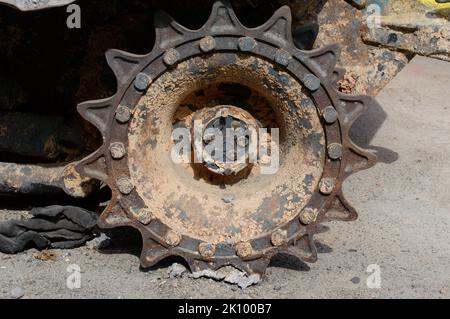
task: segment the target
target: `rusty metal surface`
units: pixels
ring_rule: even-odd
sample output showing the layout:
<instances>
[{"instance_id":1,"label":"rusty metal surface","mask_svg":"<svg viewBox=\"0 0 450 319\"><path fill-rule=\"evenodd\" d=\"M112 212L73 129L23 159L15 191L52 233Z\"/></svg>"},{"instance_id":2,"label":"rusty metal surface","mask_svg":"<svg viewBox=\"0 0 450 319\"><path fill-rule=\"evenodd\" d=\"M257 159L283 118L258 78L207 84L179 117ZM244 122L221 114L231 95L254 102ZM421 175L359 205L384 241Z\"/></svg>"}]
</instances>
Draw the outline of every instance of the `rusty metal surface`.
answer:
<instances>
[{"instance_id":1,"label":"rusty metal surface","mask_svg":"<svg viewBox=\"0 0 450 319\"><path fill-rule=\"evenodd\" d=\"M83 177L78 174L75 169L76 163L70 164L66 166L19 164L9 163L4 163L0 162L0 194L19 194L23 195L38 194L60 194L64 193L75 198L84 198L98 190L98 182L89 178Z\"/></svg>"},{"instance_id":2,"label":"rusty metal surface","mask_svg":"<svg viewBox=\"0 0 450 319\"><path fill-rule=\"evenodd\" d=\"M366 24L362 31L362 38L366 43L381 46L395 50L437 58L448 61L450 61L450 8L446 5L431 1L412 1L398 0L388 2L381 9L379 20L379 24L374 28L369 28Z\"/></svg>"},{"instance_id":3,"label":"rusty metal surface","mask_svg":"<svg viewBox=\"0 0 450 319\"><path fill-rule=\"evenodd\" d=\"M367 14L367 8L361 9L353 6L346 1L338 0L329 0L318 3L318 8L309 12L305 15L306 21L317 21L320 27L320 29L315 46L319 47L334 43L338 43L342 45L342 51L338 63L338 67L343 68L347 71L340 85L339 89L344 93L359 94L364 94L375 96L399 73L412 57L404 52L401 52L377 45L364 42L361 35L366 24ZM296 23L301 24L305 20L299 19Z\"/></svg>"},{"instance_id":4,"label":"rusty metal surface","mask_svg":"<svg viewBox=\"0 0 450 319\"><path fill-rule=\"evenodd\" d=\"M62 191L61 186L61 181L60 177L63 172L64 167L41 167L30 165L21 165L10 163L0 163L0 175L2 178L0 182L0 193L19 194L29 194L36 193L44 194L61 193Z\"/></svg>"},{"instance_id":5,"label":"rusty metal surface","mask_svg":"<svg viewBox=\"0 0 450 319\"><path fill-rule=\"evenodd\" d=\"M5 4L9 6L13 7L22 11L31 11L51 8L54 7L58 7L70 4L76 0L0 0L0 4Z\"/></svg>"},{"instance_id":6,"label":"rusty metal surface","mask_svg":"<svg viewBox=\"0 0 450 319\"><path fill-rule=\"evenodd\" d=\"M403 0L381 1L374 0L362 1L324 0L319 1L305 0L281 0L280 2L289 5L293 11L295 28L316 23L320 28L317 36L316 47L320 47L332 43L342 43L343 50L338 65L348 71L340 86L341 92L356 94L366 94L374 96L396 76L410 60L416 54L447 60L450 56L449 19L449 9L438 9L439 4L426 6L422 3L431 3L435 0L420 1L416 0Z\"/></svg>"},{"instance_id":7,"label":"rusty metal surface","mask_svg":"<svg viewBox=\"0 0 450 319\"><path fill-rule=\"evenodd\" d=\"M358 215L344 198L341 188L343 180L352 173L374 165L376 157L353 144L348 136L351 125L373 100L369 97L344 95L337 90L340 73L334 68L340 52L336 45L312 51L302 51L294 46L291 31L291 13L288 7L280 8L264 25L249 30L240 23L228 1L216 1L206 25L195 31L185 28L163 13L156 16L156 43L151 53L140 56L116 50L107 51L107 59L117 78L119 91L111 98L83 103L78 108L83 117L97 127L104 137L103 147L76 166L80 174L101 180L112 189L112 199L100 218L99 226L105 228L132 226L141 232L144 242L141 260L142 267L150 267L168 256L182 256L194 271L231 265L246 272L263 275L271 257L281 251L293 254L306 261L315 261L317 256L313 238L317 223L327 220L354 220ZM272 109L281 130L280 148L282 154L280 171L266 180L253 170L245 180L238 180L225 187L226 179L217 184L194 177L192 168L175 167L168 156L173 119L183 99L209 85L217 83L238 83L256 91L267 100ZM125 149L120 156L112 156L118 151L110 152L114 143L121 143ZM223 196L234 191L237 195L231 200L223 201ZM213 106L225 104L215 100ZM233 209L246 206L249 210ZM257 120L258 114L249 111ZM211 207L217 215L210 213Z\"/></svg>"}]
</instances>

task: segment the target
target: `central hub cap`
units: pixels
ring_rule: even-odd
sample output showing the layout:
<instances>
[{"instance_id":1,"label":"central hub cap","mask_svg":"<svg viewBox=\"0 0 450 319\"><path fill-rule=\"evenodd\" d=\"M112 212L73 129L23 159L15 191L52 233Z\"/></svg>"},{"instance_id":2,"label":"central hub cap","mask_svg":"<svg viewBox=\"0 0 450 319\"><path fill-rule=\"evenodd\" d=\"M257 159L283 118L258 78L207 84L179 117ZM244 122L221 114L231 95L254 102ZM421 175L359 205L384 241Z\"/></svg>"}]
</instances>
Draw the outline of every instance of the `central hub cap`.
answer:
<instances>
[{"instance_id":1,"label":"central hub cap","mask_svg":"<svg viewBox=\"0 0 450 319\"><path fill-rule=\"evenodd\" d=\"M192 125L194 138L193 143L196 158L204 164L207 169L217 174L228 176L237 174L257 161L258 155L258 131L261 126L247 111L230 105L221 105L210 109L204 109L199 111L194 115Z\"/></svg>"}]
</instances>

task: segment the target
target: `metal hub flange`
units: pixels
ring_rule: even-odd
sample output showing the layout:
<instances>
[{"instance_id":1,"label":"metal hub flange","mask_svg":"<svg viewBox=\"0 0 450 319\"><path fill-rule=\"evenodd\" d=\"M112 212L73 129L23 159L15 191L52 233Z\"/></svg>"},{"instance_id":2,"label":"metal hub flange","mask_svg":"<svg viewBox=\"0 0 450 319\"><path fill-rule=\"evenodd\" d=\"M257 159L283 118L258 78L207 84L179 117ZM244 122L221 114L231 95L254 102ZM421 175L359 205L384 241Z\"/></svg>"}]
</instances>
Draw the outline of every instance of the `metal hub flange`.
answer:
<instances>
[{"instance_id":1,"label":"metal hub flange","mask_svg":"<svg viewBox=\"0 0 450 319\"><path fill-rule=\"evenodd\" d=\"M196 154L202 154L203 163L207 169L214 173L227 176L232 175L236 175L246 168L251 164L250 157L250 146L258 143L258 133L261 125L245 110L229 105L221 105L213 108L207 108L197 111L193 117L192 126L193 136L199 136L200 140L193 139L193 146ZM253 157L257 158L257 149Z\"/></svg>"},{"instance_id":2,"label":"metal hub flange","mask_svg":"<svg viewBox=\"0 0 450 319\"><path fill-rule=\"evenodd\" d=\"M288 7L280 8L267 23L257 28L248 29L239 22L228 1L217 1L207 22L201 29L195 31L184 28L163 12L156 15L156 44L150 55L139 56L115 50L107 51L107 59L118 80L118 91L112 98L80 104L79 110L83 117L97 127L103 135L104 145L98 151L82 161L77 168L80 174L101 180L112 189L112 199L100 218L99 226L105 228L132 226L140 231L144 240L141 265L148 268L168 256L182 256L189 264L192 271L231 265L244 271L263 275L271 257L278 252L287 252L309 262L315 261L317 256L313 238L318 223L329 220L354 220L358 215L343 197L341 184L351 173L373 166L376 160L374 155L356 146L349 138L349 130L354 122L372 101L370 97L342 95L336 88L339 72L335 68L339 53L337 45L311 51L302 51L295 47L291 32L291 14ZM172 131L173 116L180 107L180 99L211 83L240 83L259 92L270 103L280 128L280 167L278 172L270 176L259 175L258 164L235 171L236 178L218 173L218 181L204 178L194 165L174 165L168 155L172 142L169 137ZM246 123L240 116L230 116L234 121ZM250 111L251 106L247 111L256 121L261 119ZM217 113L206 123L214 125ZM227 104L214 102L214 106Z\"/></svg>"}]
</instances>

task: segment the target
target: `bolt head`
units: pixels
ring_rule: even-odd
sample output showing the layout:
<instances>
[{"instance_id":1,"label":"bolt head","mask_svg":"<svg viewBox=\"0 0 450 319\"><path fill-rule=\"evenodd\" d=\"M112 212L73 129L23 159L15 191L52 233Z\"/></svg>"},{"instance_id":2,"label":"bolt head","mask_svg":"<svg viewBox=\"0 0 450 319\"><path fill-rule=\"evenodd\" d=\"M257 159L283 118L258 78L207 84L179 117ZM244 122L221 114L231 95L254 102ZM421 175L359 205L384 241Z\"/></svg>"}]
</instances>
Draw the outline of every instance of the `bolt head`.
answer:
<instances>
[{"instance_id":1,"label":"bolt head","mask_svg":"<svg viewBox=\"0 0 450 319\"><path fill-rule=\"evenodd\" d=\"M271 238L271 243L275 246L280 246L284 245L287 241L287 232L288 231L279 229L272 233Z\"/></svg>"},{"instance_id":2,"label":"bolt head","mask_svg":"<svg viewBox=\"0 0 450 319\"><path fill-rule=\"evenodd\" d=\"M302 224L307 225L308 225L316 221L318 213L317 210L315 210L311 208L305 208L302 212L300 216L300 220Z\"/></svg>"},{"instance_id":3,"label":"bolt head","mask_svg":"<svg viewBox=\"0 0 450 319\"><path fill-rule=\"evenodd\" d=\"M206 53L211 51L215 49L216 45L216 42L213 36L207 36L200 40L200 49L204 52Z\"/></svg>"},{"instance_id":4,"label":"bolt head","mask_svg":"<svg viewBox=\"0 0 450 319\"><path fill-rule=\"evenodd\" d=\"M242 258L246 258L250 257L253 253L253 249L250 243L248 242L241 242L236 245L235 248L237 255Z\"/></svg>"},{"instance_id":5,"label":"bolt head","mask_svg":"<svg viewBox=\"0 0 450 319\"><path fill-rule=\"evenodd\" d=\"M127 177L123 176L123 177L118 178L116 184L120 192L125 195L128 195L133 191L134 187L129 177Z\"/></svg>"},{"instance_id":6,"label":"bolt head","mask_svg":"<svg viewBox=\"0 0 450 319\"><path fill-rule=\"evenodd\" d=\"M139 91L142 92L147 90L150 85L152 81L151 77L148 75L144 73L139 73L136 77L134 83L135 88Z\"/></svg>"},{"instance_id":7,"label":"bolt head","mask_svg":"<svg viewBox=\"0 0 450 319\"><path fill-rule=\"evenodd\" d=\"M243 37L238 40L238 44L239 48L242 52L251 52L257 45L257 43L255 39L251 37Z\"/></svg>"},{"instance_id":8,"label":"bolt head","mask_svg":"<svg viewBox=\"0 0 450 319\"><path fill-rule=\"evenodd\" d=\"M166 243L171 246L175 247L178 246L181 241L181 235L171 230L169 230L166 234L165 239Z\"/></svg>"},{"instance_id":9,"label":"bolt head","mask_svg":"<svg viewBox=\"0 0 450 319\"><path fill-rule=\"evenodd\" d=\"M138 220L144 225L148 225L154 218L153 214L150 211L146 210L142 210L138 216Z\"/></svg>"},{"instance_id":10,"label":"bolt head","mask_svg":"<svg viewBox=\"0 0 450 319\"><path fill-rule=\"evenodd\" d=\"M132 114L130 108L127 107L122 105L119 105L116 111L116 120L120 123L124 124L131 120Z\"/></svg>"},{"instance_id":11,"label":"bolt head","mask_svg":"<svg viewBox=\"0 0 450 319\"><path fill-rule=\"evenodd\" d=\"M321 82L319 78L312 74L308 74L303 78L303 82L306 88L307 88L311 91L316 91L320 88L321 84Z\"/></svg>"},{"instance_id":12,"label":"bolt head","mask_svg":"<svg viewBox=\"0 0 450 319\"><path fill-rule=\"evenodd\" d=\"M126 154L126 150L124 144L120 142L115 142L110 145L110 152L113 159L119 160L123 158Z\"/></svg>"},{"instance_id":13,"label":"bolt head","mask_svg":"<svg viewBox=\"0 0 450 319\"><path fill-rule=\"evenodd\" d=\"M343 154L342 145L337 143L333 143L328 146L328 153L329 157L333 160L337 160L341 159Z\"/></svg>"},{"instance_id":14,"label":"bolt head","mask_svg":"<svg viewBox=\"0 0 450 319\"><path fill-rule=\"evenodd\" d=\"M323 111L323 117L325 121L327 124L331 124L335 123L338 119L338 114L334 107L332 106L327 106Z\"/></svg>"},{"instance_id":15,"label":"bolt head","mask_svg":"<svg viewBox=\"0 0 450 319\"><path fill-rule=\"evenodd\" d=\"M322 179L319 185L320 192L325 195L330 195L334 191L336 182L334 178L327 177Z\"/></svg>"},{"instance_id":16,"label":"bolt head","mask_svg":"<svg viewBox=\"0 0 450 319\"><path fill-rule=\"evenodd\" d=\"M144 225L148 225L154 219L153 214L149 211L147 207L141 208L130 207L130 210L132 214L138 221Z\"/></svg>"},{"instance_id":17,"label":"bolt head","mask_svg":"<svg viewBox=\"0 0 450 319\"><path fill-rule=\"evenodd\" d=\"M280 64L284 66L287 66L290 62L292 58L292 55L288 52L282 49L280 49L276 51L275 56L275 61Z\"/></svg>"},{"instance_id":18,"label":"bolt head","mask_svg":"<svg viewBox=\"0 0 450 319\"><path fill-rule=\"evenodd\" d=\"M164 63L169 66L172 66L178 62L181 56L179 52L175 49L171 48L165 52L163 59Z\"/></svg>"},{"instance_id":19,"label":"bolt head","mask_svg":"<svg viewBox=\"0 0 450 319\"><path fill-rule=\"evenodd\" d=\"M201 243L198 248L199 253L204 257L206 258L210 258L213 257L216 251L216 247L214 244L208 243Z\"/></svg>"}]
</instances>

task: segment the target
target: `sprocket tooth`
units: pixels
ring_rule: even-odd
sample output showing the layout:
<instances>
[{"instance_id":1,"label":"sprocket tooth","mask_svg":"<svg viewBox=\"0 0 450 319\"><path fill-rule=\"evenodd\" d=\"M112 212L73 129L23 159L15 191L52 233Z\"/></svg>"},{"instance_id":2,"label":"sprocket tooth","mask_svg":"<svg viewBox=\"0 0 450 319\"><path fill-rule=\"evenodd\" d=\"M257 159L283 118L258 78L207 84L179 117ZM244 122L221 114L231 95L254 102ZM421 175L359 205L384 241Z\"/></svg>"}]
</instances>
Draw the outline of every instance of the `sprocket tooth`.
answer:
<instances>
[{"instance_id":1,"label":"sprocket tooth","mask_svg":"<svg viewBox=\"0 0 450 319\"><path fill-rule=\"evenodd\" d=\"M306 234L297 240L283 252L294 256L305 262L313 263L317 261L317 249L312 234Z\"/></svg>"},{"instance_id":2,"label":"sprocket tooth","mask_svg":"<svg viewBox=\"0 0 450 319\"><path fill-rule=\"evenodd\" d=\"M374 98L366 96L344 96L341 92L340 94L341 98L338 104L338 108L344 119L343 123L346 129L345 129L344 133L348 138L345 146L348 150L345 157L345 177L357 172L374 166L377 162L377 156L373 153L358 146L350 140L349 133L352 126L355 122L364 112L368 107L373 107L373 103L377 103Z\"/></svg>"},{"instance_id":3,"label":"sprocket tooth","mask_svg":"<svg viewBox=\"0 0 450 319\"><path fill-rule=\"evenodd\" d=\"M349 95L339 92L339 102L337 107L339 111L339 113L343 116L344 120L343 124L349 129L350 129L354 122L370 107L375 103L377 103L375 99L371 97L367 96L355 96Z\"/></svg>"},{"instance_id":4,"label":"sprocket tooth","mask_svg":"<svg viewBox=\"0 0 450 319\"><path fill-rule=\"evenodd\" d=\"M114 108L114 104L115 96L113 96L105 99L90 101L79 104L77 108L81 116L96 127L101 133L104 138L106 137L108 126L108 122L112 114Z\"/></svg>"},{"instance_id":5,"label":"sprocket tooth","mask_svg":"<svg viewBox=\"0 0 450 319\"><path fill-rule=\"evenodd\" d=\"M196 259L188 259L187 262L192 273L197 273L205 270L210 269L210 267L207 262Z\"/></svg>"},{"instance_id":6,"label":"sprocket tooth","mask_svg":"<svg viewBox=\"0 0 450 319\"><path fill-rule=\"evenodd\" d=\"M106 58L109 65L113 71L116 77L118 85L125 85L129 82L131 77L139 70L140 66L140 62L144 57L144 56L132 54L127 52L115 49L111 49L106 52Z\"/></svg>"},{"instance_id":7,"label":"sprocket tooth","mask_svg":"<svg viewBox=\"0 0 450 319\"><path fill-rule=\"evenodd\" d=\"M354 221L358 219L358 214L355 208L351 205L349 203L345 198L342 191L337 195L336 195L332 202L331 206L325 213L322 221Z\"/></svg>"},{"instance_id":8,"label":"sprocket tooth","mask_svg":"<svg viewBox=\"0 0 450 319\"><path fill-rule=\"evenodd\" d=\"M106 161L102 148L81 161L75 166L76 170L80 175L89 177L105 182L108 180L107 168Z\"/></svg>"},{"instance_id":9,"label":"sprocket tooth","mask_svg":"<svg viewBox=\"0 0 450 319\"><path fill-rule=\"evenodd\" d=\"M154 15L155 27L155 48L161 50L165 50L174 46L179 43L184 41L188 34L192 33L192 31L176 22L174 18L164 11L159 11Z\"/></svg>"},{"instance_id":10,"label":"sprocket tooth","mask_svg":"<svg viewBox=\"0 0 450 319\"><path fill-rule=\"evenodd\" d=\"M208 20L202 29L207 29L213 34L224 34L237 31L238 29L242 28L242 25L235 13L230 2L227 0L219 0L214 3L211 14Z\"/></svg>"},{"instance_id":11,"label":"sprocket tooth","mask_svg":"<svg viewBox=\"0 0 450 319\"><path fill-rule=\"evenodd\" d=\"M292 14L290 8L287 6L283 6L275 12L273 16L264 24L257 28L263 32L265 37L278 44L282 47L290 47L294 42L292 32Z\"/></svg>"},{"instance_id":12,"label":"sprocket tooth","mask_svg":"<svg viewBox=\"0 0 450 319\"><path fill-rule=\"evenodd\" d=\"M261 276L261 278L264 277L267 268L270 262L270 258L267 256L263 257L265 258L255 259L257 260L248 261L244 262L239 268L243 271L249 275L257 274Z\"/></svg>"},{"instance_id":13,"label":"sprocket tooth","mask_svg":"<svg viewBox=\"0 0 450 319\"><path fill-rule=\"evenodd\" d=\"M368 169L376 165L377 161L377 156L373 153L358 146L353 142L349 140L347 145L348 151L345 157L346 161L345 165L345 173L346 177L350 176L350 175L363 170Z\"/></svg>"},{"instance_id":14,"label":"sprocket tooth","mask_svg":"<svg viewBox=\"0 0 450 319\"><path fill-rule=\"evenodd\" d=\"M117 202L115 194L113 196L108 206L105 210L101 215L98 221L98 226L103 229L111 229L119 227L133 226L130 220L126 214Z\"/></svg>"},{"instance_id":15,"label":"sprocket tooth","mask_svg":"<svg viewBox=\"0 0 450 319\"><path fill-rule=\"evenodd\" d=\"M340 46L338 44L334 44L325 47L308 52L308 55L311 62L319 72L322 77L327 78L333 78L333 72L335 71L337 62L340 56L341 50Z\"/></svg>"},{"instance_id":16,"label":"sprocket tooth","mask_svg":"<svg viewBox=\"0 0 450 319\"><path fill-rule=\"evenodd\" d=\"M161 245L155 241L150 239L146 239L143 246L142 253L140 259L141 265L143 268L147 268L152 267L159 263L162 260L168 257L172 256L169 250Z\"/></svg>"}]
</instances>

